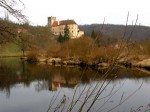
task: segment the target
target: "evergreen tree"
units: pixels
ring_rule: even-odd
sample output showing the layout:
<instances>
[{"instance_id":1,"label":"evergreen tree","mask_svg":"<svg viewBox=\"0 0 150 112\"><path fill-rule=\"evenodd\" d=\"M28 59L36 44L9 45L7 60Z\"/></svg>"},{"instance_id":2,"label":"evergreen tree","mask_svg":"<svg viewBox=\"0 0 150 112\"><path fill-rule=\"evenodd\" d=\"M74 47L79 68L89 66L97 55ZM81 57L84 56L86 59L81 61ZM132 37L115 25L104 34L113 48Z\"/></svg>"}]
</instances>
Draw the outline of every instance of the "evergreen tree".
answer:
<instances>
[{"instance_id":1,"label":"evergreen tree","mask_svg":"<svg viewBox=\"0 0 150 112\"><path fill-rule=\"evenodd\" d=\"M60 33L58 38L57 41L61 43L63 43L64 39L64 35L63 37L61 33Z\"/></svg>"},{"instance_id":2,"label":"evergreen tree","mask_svg":"<svg viewBox=\"0 0 150 112\"><path fill-rule=\"evenodd\" d=\"M94 29L91 34L91 38L94 39L96 38L96 35Z\"/></svg>"},{"instance_id":3,"label":"evergreen tree","mask_svg":"<svg viewBox=\"0 0 150 112\"><path fill-rule=\"evenodd\" d=\"M70 37L69 32L70 34L68 26L66 25L64 29L64 41L66 41L70 39Z\"/></svg>"},{"instance_id":4,"label":"evergreen tree","mask_svg":"<svg viewBox=\"0 0 150 112\"><path fill-rule=\"evenodd\" d=\"M61 34L61 32L57 40L58 42L62 43L69 40L70 38L69 32L70 34L68 26L66 25L64 29L64 35Z\"/></svg>"}]
</instances>

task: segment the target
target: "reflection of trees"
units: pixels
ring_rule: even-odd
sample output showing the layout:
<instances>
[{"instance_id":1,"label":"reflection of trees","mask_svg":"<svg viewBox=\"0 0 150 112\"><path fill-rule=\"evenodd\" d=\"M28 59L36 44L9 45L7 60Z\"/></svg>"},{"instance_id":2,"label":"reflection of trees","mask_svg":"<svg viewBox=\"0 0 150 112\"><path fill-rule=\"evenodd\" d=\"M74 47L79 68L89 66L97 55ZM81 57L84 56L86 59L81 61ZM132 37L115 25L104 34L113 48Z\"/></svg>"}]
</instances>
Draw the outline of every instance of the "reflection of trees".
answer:
<instances>
[{"instance_id":1,"label":"reflection of trees","mask_svg":"<svg viewBox=\"0 0 150 112\"><path fill-rule=\"evenodd\" d=\"M35 90L39 92L43 90L48 90L49 88L48 82L44 80L45 81L37 81L37 84L35 86Z\"/></svg>"},{"instance_id":2,"label":"reflection of trees","mask_svg":"<svg viewBox=\"0 0 150 112\"><path fill-rule=\"evenodd\" d=\"M0 85L0 90L4 91L5 90L9 91L6 93L9 93L11 88L17 84L21 83L25 85L25 86L29 86L33 81L37 81L39 83L35 86L37 91L39 91L45 88L46 89L51 88L52 83L55 82L61 83L61 86L73 88L78 82L83 71L78 68L77 68L57 67L45 65L31 65L25 62L17 61L18 65L16 63L16 66L9 66L9 63L5 63L0 66L0 80L1 78ZM85 73L83 77L83 84L84 83L88 82L90 80L91 74L90 74L92 71ZM86 80L84 80L85 77Z\"/></svg>"},{"instance_id":3,"label":"reflection of trees","mask_svg":"<svg viewBox=\"0 0 150 112\"><path fill-rule=\"evenodd\" d=\"M14 63L19 63L17 64L12 64L16 66L9 66L9 62L8 64L1 64L0 67L0 90L2 91L6 91L9 97L10 91L10 89L16 85L17 84L21 83L25 85L25 86L29 86L33 81L39 82L35 85L35 89L38 91L45 90L54 90L54 88L61 87L73 88L79 83L89 83L91 79L92 81L93 79L93 75L95 71L94 71L90 69L86 69L84 70L83 68L75 67L72 68L60 66L60 67L45 65L41 65L39 64L35 65L31 65L25 62L18 61ZM118 71L117 78L115 78L115 80L119 78L128 78L126 77L134 78L149 77L148 75L144 74L142 74L138 71L128 70L124 69L120 69L116 71ZM99 80L103 80L102 77L103 74L98 74L96 78L94 79ZM109 79L107 80L111 79L112 76L113 78L113 74L106 78Z\"/></svg>"},{"instance_id":4,"label":"reflection of trees","mask_svg":"<svg viewBox=\"0 0 150 112\"><path fill-rule=\"evenodd\" d=\"M0 90L5 91L8 98L10 95L10 88L11 88L13 83L13 79L16 78L16 75L13 75L16 73L11 69L10 69L6 66L0 66ZM8 74L13 73L10 75Z\"/></svg>"}]
</instances>

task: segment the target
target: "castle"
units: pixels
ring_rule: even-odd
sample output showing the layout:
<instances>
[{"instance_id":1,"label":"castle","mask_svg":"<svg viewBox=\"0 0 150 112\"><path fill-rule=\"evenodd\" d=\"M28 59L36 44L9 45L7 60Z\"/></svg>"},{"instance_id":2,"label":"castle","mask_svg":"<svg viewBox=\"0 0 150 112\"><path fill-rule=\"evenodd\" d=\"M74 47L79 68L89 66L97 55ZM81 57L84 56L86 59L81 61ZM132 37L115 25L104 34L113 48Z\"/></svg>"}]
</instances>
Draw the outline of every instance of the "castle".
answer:
<instances>
[{"instance_id":1,"label":"castle","mask_svg":"<svg viewBox=\"0 0 150 112\"><path fill-rule=\"evenodd\" d=\"M69 34L72 39L74 38L78 38L84 35L84 32L79 30L78 26L74 20L60 20L62 21L56 20L56 17L51 17L53 16L49 17L48 18L48 25L51 29L51 32L55 35L60 35L60 34L64 35L64 29L66 25L68 26L70 34Z\"/></svg>"}]
</instances>

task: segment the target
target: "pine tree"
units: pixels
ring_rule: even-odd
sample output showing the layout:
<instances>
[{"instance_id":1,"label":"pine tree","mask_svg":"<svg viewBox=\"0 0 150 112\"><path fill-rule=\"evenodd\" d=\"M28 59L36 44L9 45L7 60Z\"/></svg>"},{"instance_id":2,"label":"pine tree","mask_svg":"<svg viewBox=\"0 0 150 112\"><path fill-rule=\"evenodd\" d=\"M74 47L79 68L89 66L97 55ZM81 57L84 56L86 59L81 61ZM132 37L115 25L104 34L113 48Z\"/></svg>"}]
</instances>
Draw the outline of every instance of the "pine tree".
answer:
<instances>
[{"instance_id":1,"label":"pine tree","mask_svg":"<svg viewBox=\"0 0 150 112\"><path fill-rule=\"evenodd\" d=\"M68 26L66 25L64 29L64 41L66 41L70 39L70 37L69 32L70 34Z\"/></svg>"},{"instance_id":2,"label":"pine tree","mask_svg":"<svg viewBox=\"0 0 150 112\"><path fill-rule=\"evenodd\" d=\"M61 32L57 40L58 42L62 43L69 40L70 39L70 35L68 34L70 34L68 26L66 25L64 29L64 35L61 34Z\"/></svg>"},{"instance_id":3,"label":"pine tree","mask_svg":"<svg viewBox=\"0 0 150 112\"><path fill-rule=\"evenodd\" d=\"M94 29L91 34L91 38L94 39L96 38L96 35Z\"/></svg>"},{"instance_id":4,"label":"pine tree","mask_svg":"<svg viewBox=\"0 0 150 112\"><path fill-rule=\"evenodd\" d=\"M64 38L60 32L58 39L56 40L61 43L63 43L64 39Z\"/></svg>"}]
</instances>

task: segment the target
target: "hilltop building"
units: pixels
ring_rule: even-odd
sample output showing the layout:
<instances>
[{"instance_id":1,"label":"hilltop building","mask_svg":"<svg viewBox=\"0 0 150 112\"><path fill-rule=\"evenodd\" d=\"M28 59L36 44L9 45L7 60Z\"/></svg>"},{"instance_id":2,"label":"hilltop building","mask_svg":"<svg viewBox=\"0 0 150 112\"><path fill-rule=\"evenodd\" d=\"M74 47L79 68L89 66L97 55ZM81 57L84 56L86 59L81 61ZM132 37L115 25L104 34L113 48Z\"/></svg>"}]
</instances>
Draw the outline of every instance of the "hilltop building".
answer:
<instances>
[{"instance_id":1,"label":"hilltop building","mask_svg":"<svg viewBox=\"0 0 150 112\"><path fill-rule=\"evenodd\" d=\"M62 21L56 20L56 17L51 17L53 16L49 17L48 18L48 25L51 29L51 32L55 35L60 35L60 32L63 36L64 34L64 29L66 25L68 26L70 34L70 36L73 40L73 38L78 38L84 35L84 32L79 30L78 26L74 20L60 20Z\"/></svg>"}]
</instances>

